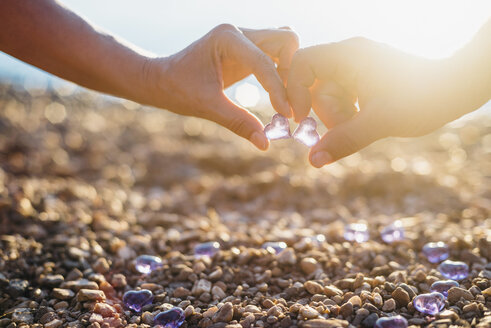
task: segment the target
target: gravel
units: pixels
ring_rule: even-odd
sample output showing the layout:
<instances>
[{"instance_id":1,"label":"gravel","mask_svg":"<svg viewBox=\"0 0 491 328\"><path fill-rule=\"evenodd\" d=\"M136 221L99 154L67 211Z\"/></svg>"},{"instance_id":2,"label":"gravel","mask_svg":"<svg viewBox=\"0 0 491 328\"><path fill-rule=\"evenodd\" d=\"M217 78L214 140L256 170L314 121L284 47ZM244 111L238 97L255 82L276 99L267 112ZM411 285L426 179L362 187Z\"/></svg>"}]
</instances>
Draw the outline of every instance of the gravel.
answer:
<instances>
[{"instance_id":1,"label":"gravel","mask_svg":"<svg viewBox=\"0 0 491 328\"><path fill-rule=\"evenodd\" d=\"M0 84L0 327L149 327L157 314L178 305L187 317L183 327L372 327L379 317L401 314L412 326L488 328L491 324L491 184L489 180L489 151L491 147L491 121L489 117L454 123L428 136L411 140L382 140L357 154L318 171L307 165L307 148L291 140L274 142L265 154L213 124L102 97L88 91L63 89L31 90ZM428 262L421 251L424 244L441 240L450 246L450 259L469 264L469 276L449 290L445 308L432 318L417 312L412 305L413 297L428 292L432 283L443 278L436 265ZM154 295L154 301L137 314L125 308L121 300L125 291L148 288ZM366 243L348 243L342 238L345 223L366 222L371 237ZM132 260L142 254L161 256L162 267L145 276L135 270ZM380 237L380 230L398 218L403 223L406 239L388 245ZM194 258L193 250L196 243L219 241L222 250L211 258ZM283 241L289 246L277 255L261 248L262 243ZM261 119L268 122L273 110L265 107ZM325 235L325 241L313 242L317 234Z\"/></svg>"}]
</instances>

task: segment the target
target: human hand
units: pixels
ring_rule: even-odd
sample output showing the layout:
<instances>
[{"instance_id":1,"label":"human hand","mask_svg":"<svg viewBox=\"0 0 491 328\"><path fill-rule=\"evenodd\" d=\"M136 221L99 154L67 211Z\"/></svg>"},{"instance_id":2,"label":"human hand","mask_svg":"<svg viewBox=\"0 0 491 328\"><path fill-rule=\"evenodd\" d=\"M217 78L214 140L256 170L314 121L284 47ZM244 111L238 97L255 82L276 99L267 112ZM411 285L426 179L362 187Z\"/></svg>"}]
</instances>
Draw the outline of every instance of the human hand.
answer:
<instances>
[{"instance_id":1,"label":"human hand","mask_svg":"<svg viewBox=\"0 0 491 328\"><path fill-rule=\"evenodd\" d=\"M268 148L269 142L264 133L262 123L249 111L231 101L223 92L225 88L253 73L269 95L271 102L275 110L285 116L292 117L284 86L291 60L298 47L298 36L288 28L259 30L239 29L232 25L224 24L216 27L203 37L181 51L169 57L151 59L146 67L148 85L152 86L147 92L148 104L167 109L178 114L198 117L213 121L227 128L238 135L247 139L262 151Z\"/></svg>"},{"instance_id":2,"label":"human hand","mask_svg":"<svg viewBox=\"0 0 491 328\"><path fill-rule=\"evenodd\" d=\"M414 137L426 134L478 107L477 100L472 104L461 100L471 94L472 78L461 73L454 67L463 66L451 59L443 60L430 60L406 54L386 45L362 38L354 38L337 43L327 44L301 49L294 55L289 74L287 92L295 120L299 121L308 115L311 107L329 130L311 150L309 156L311 164L316 167L321 167L358 151L379 139L391 136L400 137ZM460 82L463 78L471 85L467 93ZM359 111L354 104L358 101Z\"/></svg>"}]
</instances>

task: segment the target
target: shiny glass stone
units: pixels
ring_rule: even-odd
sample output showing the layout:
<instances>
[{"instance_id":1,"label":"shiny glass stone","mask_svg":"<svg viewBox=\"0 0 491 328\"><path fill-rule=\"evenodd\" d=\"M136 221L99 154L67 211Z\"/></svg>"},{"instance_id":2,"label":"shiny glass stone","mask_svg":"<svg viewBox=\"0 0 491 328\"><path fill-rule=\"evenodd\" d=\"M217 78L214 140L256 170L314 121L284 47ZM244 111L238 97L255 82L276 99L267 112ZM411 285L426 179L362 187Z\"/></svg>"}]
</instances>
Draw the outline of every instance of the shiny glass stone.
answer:
<instances>
[{"instance_id":1,"label":"shiny glass stone","mask_svg":"<svg viewBox=\"0 0 491 328\"><path fill-rule=\"evenodd\" d=\"M320 136L316 130L317 126L316 120L310 117L307 117L301 121L295 130L292 136L296 140L300 142L309 147L313 146L320 140Z\"/></svg>"},{"instance_id":2,"label":"shiny glass stone","mask_svg":"<svg viewBox=\"0 0 491 328\"><path fill-rule=\"evenodd\" d=\"M413 300L413 305L419 312L431 315L435 315L442 310L445 304L445 298L443 294L436 292L431 293L418 295Z\"/></svg>"},{"instance_id":3,"label":"shiny glass stone","mask_svg":"<svg viewBox=\"0 0 491 328\"><path fill-rule=\"evenodd\" d=\"M137 271L144 274L148 274L157 269L163 266L162 261L159 257L150 255L142 255L137 257L134 261L135 267Z\"/></svg>"},{"instance_id":4,"label":"shiny glass stone","mask_svg":"<svg viewBox=\"0 0 491 328\"><path fill-rule=\"evenodd\" d=\"M403 317L399 315L396 316L379 318L376 322L374 326L374 328L407 328L408 326L408 321Z\"/></svg>"},{"instance_id":5,"label":"shiny glass stone","mask_svg":"<svg viewBox=\"0 0 491 328\"><path fill-rule=\"evenodd\" d=\"M183 323L185 319L184 311L180 307L175 307L167 311L162 312L156 315L154 319L154 327L165 328L176 328L180 327Z\"/></svg>"},{"instance_id":6,"label":"shiny glass stone","mask_svg":"<svg viewBox=\"0 0 491 328\"><path fill-rule=\"evenodd\" d=\"M457 280L461 280L466 278L469 274L469 268L467 264L463 262L459 261L455 261L447 260L443 262L438 266L438 269L443 276L448 279Z\"/></svg>"},{"instance_id":7,"label":"shiny glass stone","mask_svg":"<svg viewBox=\"0 0 491 328\"><path fill-rule=\"evenodd\" d=\"M387 226L381 230L381 237L384 242L388 243L392 243L396 241L403 240L404 238L404 229L402 225L401 221L398 220L393 223Z\"/></svg>"},{"instance_id":8,"label":"shiny glass stone","mask_svg":"<svg viewBox=\"0 0 491 328\"><path fill-rule=\"evenodd\" d=\"M304 237L304 241L309 244L313 246L318 247L322 245L325 241L326 239L324 235L322 234L318 234L313 236Z\"/></svg>"},{"instance_id":9,"label":"shiny glass stone","mask_svg":"<svg viewBox=\"0 0 491 328\"><path fill-rule=\"evenodd\" d=\"M123 296L123 302L124 306L136 312L140 312L143 307L144 306L152 303L153 299L153 295L151 291L146 289L140 290L134 290L126 292Z\"/></svg>"},{"instance_id":10,"label":"shiny glass stone","mask_svg":"<svg viewBox=\"0 0 491 328\"><path fill-rule=\"evenodd\" d=\"M287 118L282 115L277 113L272 118L271 122L266 125L264 129L264 133L269 140L286 139L291 137L289 122Z\"/></svg>"},{"instance_id":11,"label":"shiny glass stone","mask_svg":"<svg viewBox=\"0 0 491 328\"><path fill-rule=\"evenodd\" d=\"M345 226L344 233L344 238L348 241L354 241L360 243L367 241L369 238L369 232L367 227L366 224L362 223L352 223L354 224L349 224Z\"/></svg>"},{"instance_id":12,"label":"shiny glass stone","mask_svg":"<svg viewBox=\"0 0 491 328\"><path fill-rule=\"evenodd\" d=\"M445 260L449 257L449 249L448 245L443 242L439 241L441 242L432 242L425 244L422 250L424 255L426 256L429 262L434 263L438 263Z\"/></svg>"},{"instance_id":13,"label":"shiny glass stone","mask_svg":"<svg viewBox=\"0 0 491 328\"><path fill-rule=\"evenodd\" d=\"M440 280L442 281L437 281L432 284L430 288L431 293L432 292L438 292L442 294L446 297L448 296L448 290L453 287L458 287L459 283L453 280Z\"/></svg>"},{"instance_id":14,"label":"shiny glass stone","mask_svg":"<svg viewBox=\"0 0 491 328\"><path fill-rule=\"evenodd\" d=\"M287 246L285 242L265 242L262 246L263 249L267 249L267 250L276 254L278 254L286 248Z\"/></svg>"},{"instance_id":15,"label":"shiny glass stone","mask_svg":"<svg viewBox=\"0 0 491 328\"><path fill-rule=\"evenodd\" d=\"M194 248L194 255L196 258L207 257L213 257L220 249L220 245L218 242L214 241L210 241L210 242L201 243L196 245Z\"/></svg>"}]
</instances>

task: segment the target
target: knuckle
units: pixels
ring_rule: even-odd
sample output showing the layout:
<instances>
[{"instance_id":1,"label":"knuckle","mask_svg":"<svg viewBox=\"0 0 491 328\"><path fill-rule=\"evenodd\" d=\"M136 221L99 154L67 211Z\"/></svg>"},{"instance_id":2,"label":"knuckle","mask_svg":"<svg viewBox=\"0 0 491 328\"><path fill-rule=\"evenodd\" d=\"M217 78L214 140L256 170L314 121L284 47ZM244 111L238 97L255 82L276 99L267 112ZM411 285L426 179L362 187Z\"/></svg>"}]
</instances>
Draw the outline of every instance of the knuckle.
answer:
<instances>
[{"instance_id":1,"label":"knuckle","mask_svg":"<svg viewBox=\"0 0 491 328\"><path fill-rule=\"evenodd\" d=\"M237 27L231 24L225 23L223 24L218 25L212 29L212 34L215 35L222 35L224 34L235 33L239 31Z\"/></svg>"},{"instance_id":2,"label":"knuckle","mask_svg":"<svg viewBox=\"0 0 491 328\"><path fill-rule=\"evenodd\" d=\"M294 31L290 29L286 30L285 30L284 34L285 40L286 38L288 44L294 46L295 49L298 49L299 45L299 38L298 34Z\"/></svg>"},{"instance_id":3,"label":"knuckle","mask_svg":"<svg viewBox=\"0 0 491 328\"><path fill-rule=\"evenodd\" d=\"M239 117L233 117L229 122L228 128L233 132L237 134L238 135L246 137L247 128L247 124L245 120L243 118Z\"/></svg>"}]
</instances>

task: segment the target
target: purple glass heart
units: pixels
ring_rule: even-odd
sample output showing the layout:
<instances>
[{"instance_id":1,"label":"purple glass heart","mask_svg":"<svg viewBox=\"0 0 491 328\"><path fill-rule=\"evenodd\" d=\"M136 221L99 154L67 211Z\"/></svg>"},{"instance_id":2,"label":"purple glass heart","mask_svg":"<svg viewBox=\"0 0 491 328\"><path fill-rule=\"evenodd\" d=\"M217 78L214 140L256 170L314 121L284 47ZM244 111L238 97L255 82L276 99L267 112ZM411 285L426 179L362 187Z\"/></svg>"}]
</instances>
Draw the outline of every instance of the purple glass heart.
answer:
<instances>
[{"instance_id":1,"label":"purple glass heart","mask_svg":"<svg viewBox=\"0 0 491 328\"><path fill-rule=\"evenodd\" d=\"M385 243L392 243L396 241L403 240L404 238L404 229L401 222L397 220L393 223L387 226L381 230L381 237Z\"/></svg>"},{"instance_id":2,"label":"purple glass heart","mask_svg":"<svg viewBox=\"0 0 491 328\"><path fill-rule=\"evenodd\" d=\"M288 119L280 114L276 113L272 118L271 122L266 125L264 129L264 133L269 140L286 139L290 138L291 136L290 130L289 123Z\"/></svg>"},{"instance_id":3,"label":"purple glass heart","mask_svg":"<svg viewBox=\"0 0 491 328\"><path fill-rule=\"evenodd\" d=\"M430 288L431 293L432 292L438 292L442 294L446 297L448 296L448 290L453 287L458 287L459 283L453 280L440 280L442 281L437 281L432 284Z\"/></svg>"},{"instance_id":4,"label":"purple glass heart","mask_svg":"<svg viewBox=\"0 0 491 328\"><path fill-rule=\"evenodd\" d=\"M440 272L445 278L455 280L461 280L466 278L469 274L469 268L467 264L463 262L459 261L455 261L447 260L439 264L438 268Z\"/></svg>"},{"instance_id":5,"label":"purple glass heart","mask_svg":"<svg viewBox=\"0 0 491 328\"><path fill-rule=\"evenodd\" d=\"M434 293L423 294L416 296L413 300L413 305L419 312L431 315L435 315L442 310L445 304L445 298L442 294L437 292L432 292Z\"/></svg>"},{"instance_id":6,"label":"purple glass heart","mask_svg":"<svg viewBox=\"0 0 491 328\"><path fill-rule=\"evenodd\" d=\"M317 124L315 120L311 117L307 117L301 121L296 129L292 135L294 139L300 142L309 147L314 146L320 139L320 137L316 130Z\"/></svg>"},{"instance_id":7,"label":"purple glass heart","mask_svg":"<svg viewBox=\"0 0 491 328\"><path fill-rule=\"evenodd\" d=\"M209 257L213 257L220 249L220 244L217 242L205 242L207 243L203 243L197 244L194 248L194 254L196 258Z\"/></svg>"},{"instance_id":8,"label":"purple glass heart","mask_svg":"<svg viewBox=\"0 0 491 328\"><path fill-rule=\"evenodd\" d=\"M403 317L399 315L396 316L379 318L376 322L374 326L374 328L407 328L408 326L408 321Z\"/></svg>"},{"instance_id":9,"label":"purple glass heart","mask_svg":"<svg viewBox=\"0 0 491 328\"><path fill-rule=\"evenodd\" d=\"M437 263L447 259L449 256L449 249L448 245L443 242L439 241L440 242L431 242L424 245L422 250L423 254L427 257L428 261L432 263Z\"/></svg>"},{"instance_id":10,"label":"purple glass heart","mask_svg":"<svg viewBox=\"0 0 491 328\"><path fill-rule=\"evenodd\" d=\"M146 289L135 291L130 291L126 292L123 296L123 304L128 308L136 312L140 312L143 307L148 304L151 304L153 300L153 295L151 291Z\"/></svg>"},{"instance_id":11,"label":"purple glass heart","mask_svg":"<svg viewBox=\"0 0 491 328\"><path fill-rule=\"evenodd\" d=\"M367 227L365 223L352 223L354 224L349 224L345 226L343 237L348 241L354 241L359 243L366 242L369 238L369 232Z\"/></svg>"},{"instance_id":12,"label":"purple glass heart","mask_svg":"<svg viewBox=\"0 0 491 328\"><path fill-rule=\"evenodd\" d=\"M179 307L175 307L167 311L159 313L154 319L154 326L164 328L177 328L181 326L185 319L184 311Z\"/></svg>"},{"instance_id":13,"label":"purple glass heart","mask_svg":"<svg viewBox=\"0 0 491 328\"><path fill-rule=\"evenodd\" d=\"M135 267L137 271L144 274L148 274L152 272L154 270L163 266L160 258L156 256L148 255L142 255L137 257L134 261Z\"/></svg>"}]
</instances>

